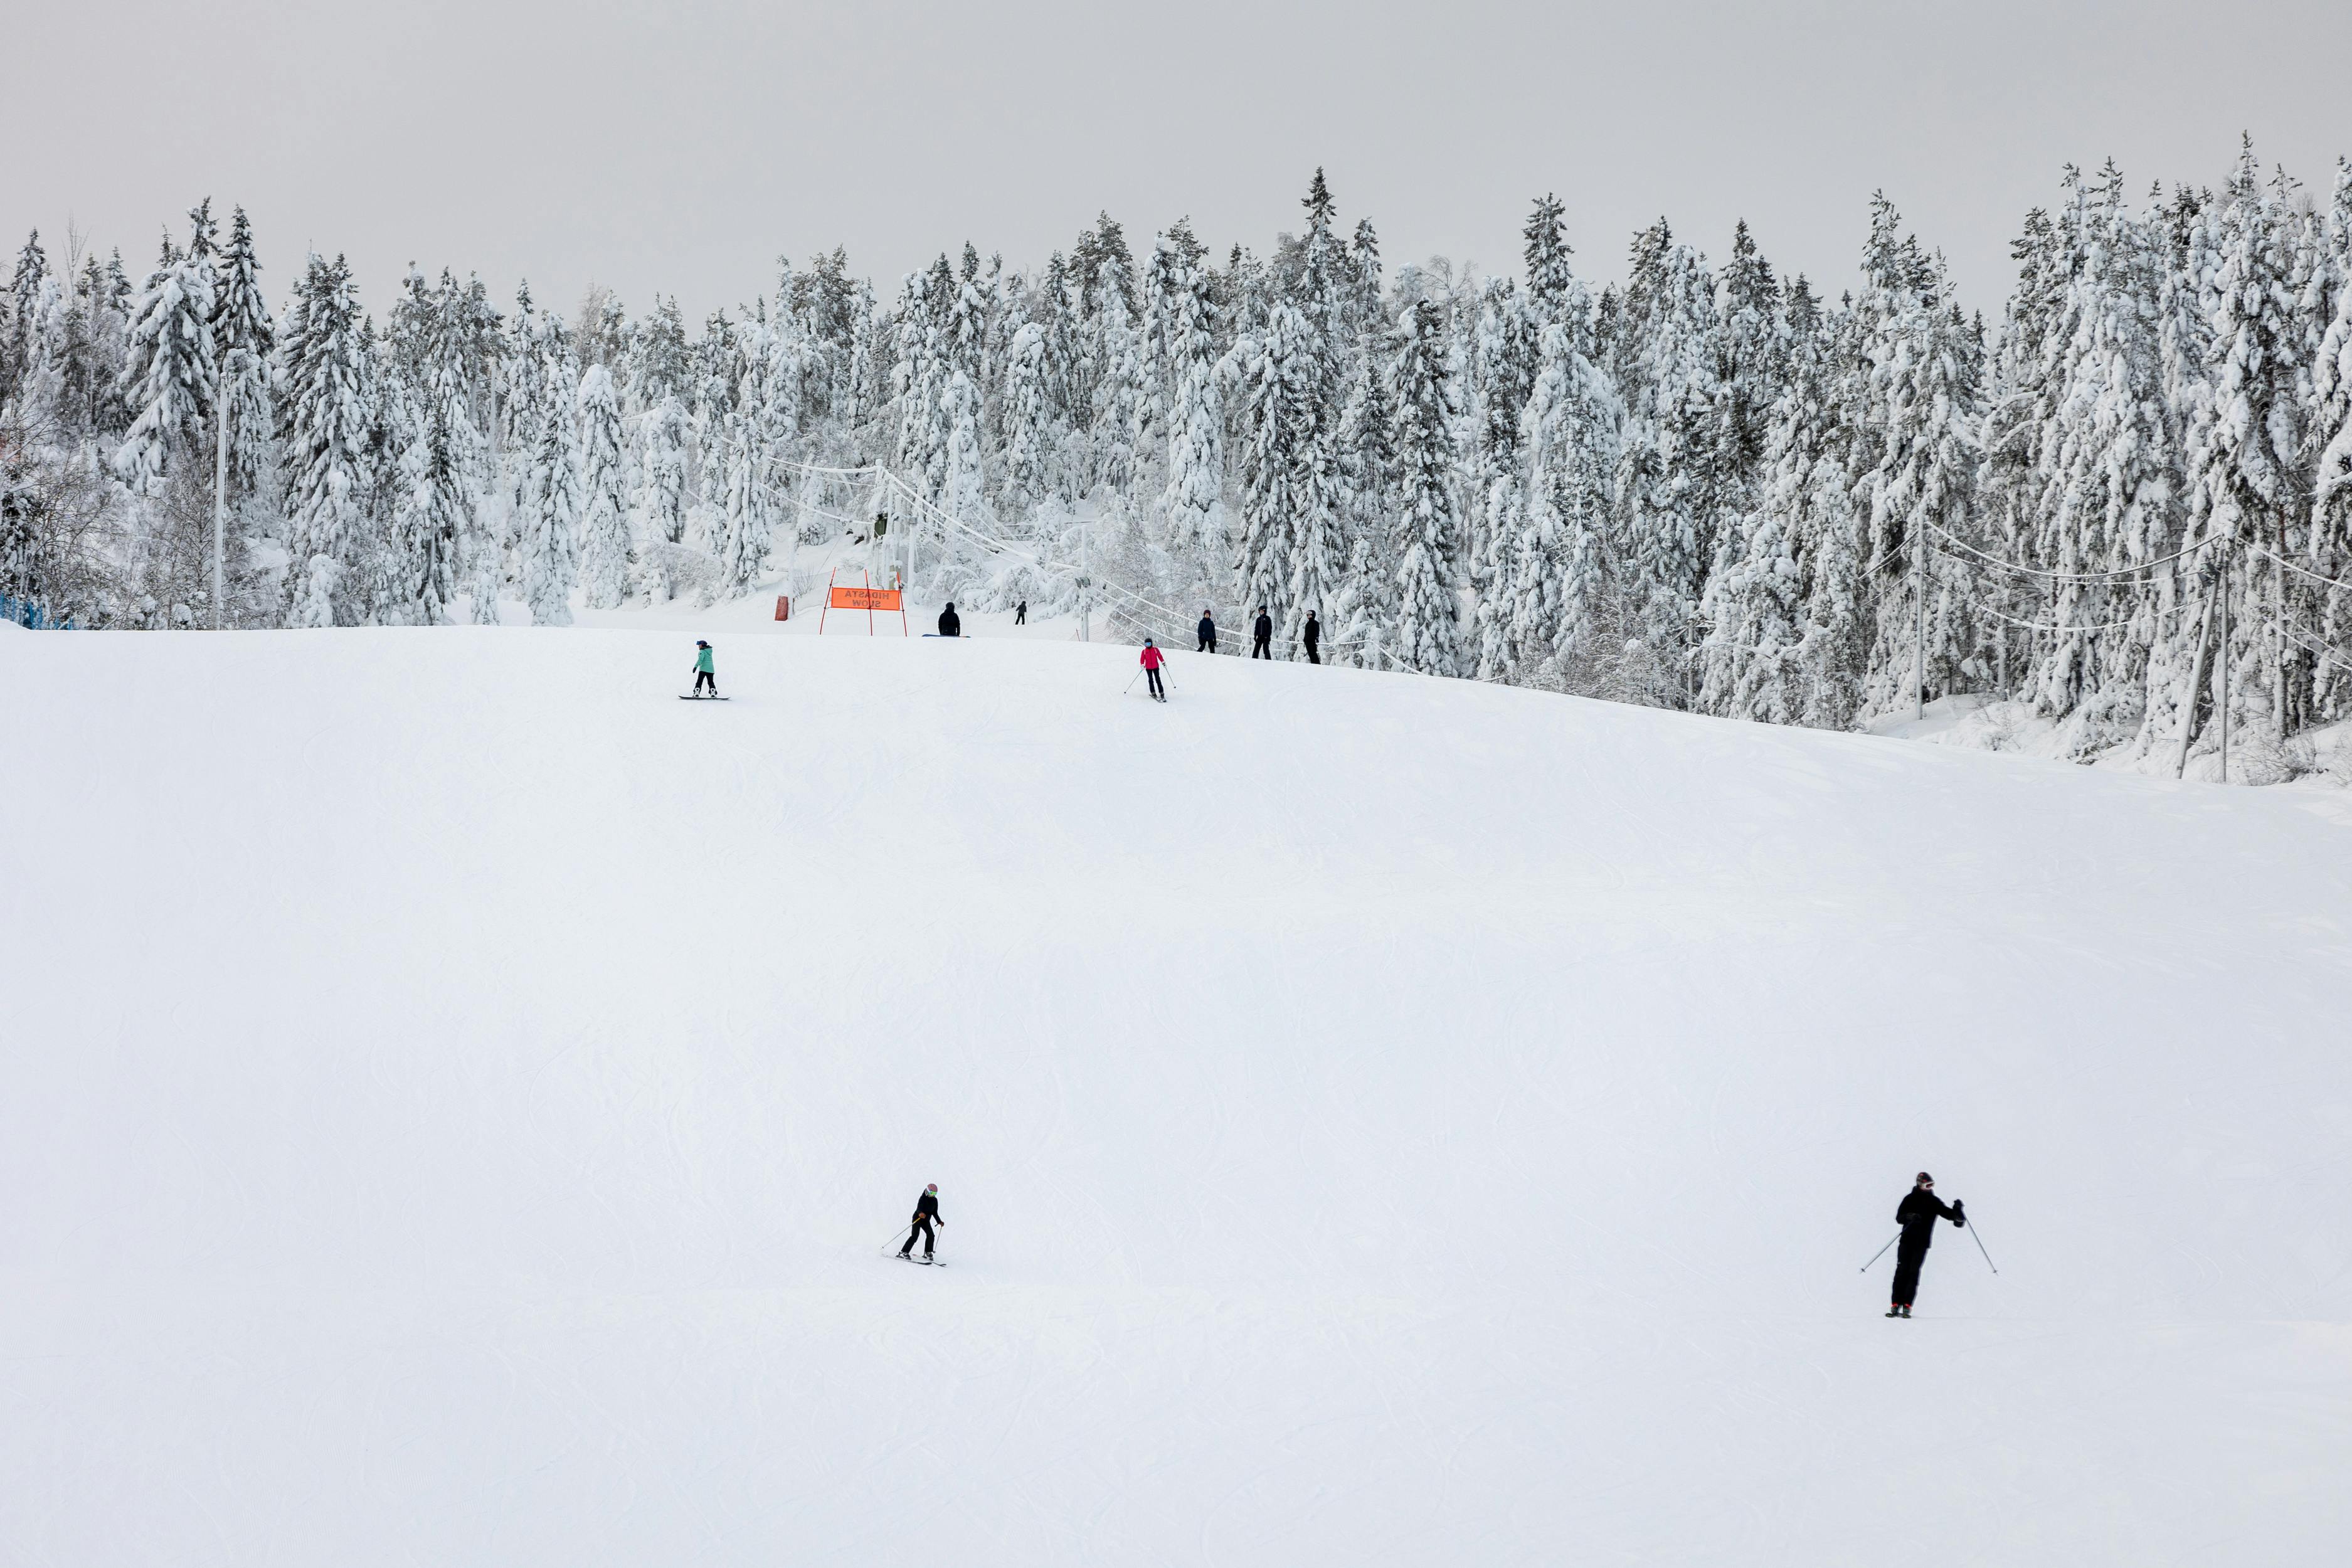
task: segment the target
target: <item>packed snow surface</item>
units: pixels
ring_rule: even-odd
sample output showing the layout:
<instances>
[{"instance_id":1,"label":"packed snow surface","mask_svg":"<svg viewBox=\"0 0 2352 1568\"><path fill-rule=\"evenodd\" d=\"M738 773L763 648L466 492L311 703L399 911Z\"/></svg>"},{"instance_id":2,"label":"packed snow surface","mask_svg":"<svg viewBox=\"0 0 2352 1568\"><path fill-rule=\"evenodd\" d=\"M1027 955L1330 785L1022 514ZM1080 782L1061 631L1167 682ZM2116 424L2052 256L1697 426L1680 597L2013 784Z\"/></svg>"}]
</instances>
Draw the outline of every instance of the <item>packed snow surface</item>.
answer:
<instances>
[{"instance_id":1,"label":"packed snow surface","mask_svg":"<svg viewBox=\"0 0 2352 1568\"><path fill-rule=\"evenodd\" d=\"M721 704L685 702L691 644L667 632L454 630L8 637L0 657L0 1563L14 1564L1996 1564L2340 1563L2352 1533L2352 828L2331 798L2130 778L1891 741L1752 727L1455 682L1178 656L1165 708L1127 694L1134 650L1058 641L720 637ZM1914 1321L1885 1320L1893 1206L1924 1167L1983 1227L1938 1230ZM940 1184L945 1268L885 1256L924 1183Z\"/></svg>"}]
</instances>

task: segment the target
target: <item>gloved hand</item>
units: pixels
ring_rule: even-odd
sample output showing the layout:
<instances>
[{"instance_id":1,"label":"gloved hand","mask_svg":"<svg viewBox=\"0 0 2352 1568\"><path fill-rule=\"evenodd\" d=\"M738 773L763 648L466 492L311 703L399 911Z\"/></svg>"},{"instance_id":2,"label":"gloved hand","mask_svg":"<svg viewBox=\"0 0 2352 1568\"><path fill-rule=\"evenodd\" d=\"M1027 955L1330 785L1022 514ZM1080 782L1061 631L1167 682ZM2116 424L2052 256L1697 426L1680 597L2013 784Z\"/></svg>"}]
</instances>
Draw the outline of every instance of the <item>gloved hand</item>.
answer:
<instances>
[{"instance_id":1,"label":"gloved hand","mask_svg":"<svg viewBox=\"0 0 2352 1568\"><path fill-rule=\"evenodd\" d=\"M1952 1205L1953 1213L1953 1223L1958 1226L1965 1226L1964 1203L1956 1199Z\"/></svg>"}]
</instances>

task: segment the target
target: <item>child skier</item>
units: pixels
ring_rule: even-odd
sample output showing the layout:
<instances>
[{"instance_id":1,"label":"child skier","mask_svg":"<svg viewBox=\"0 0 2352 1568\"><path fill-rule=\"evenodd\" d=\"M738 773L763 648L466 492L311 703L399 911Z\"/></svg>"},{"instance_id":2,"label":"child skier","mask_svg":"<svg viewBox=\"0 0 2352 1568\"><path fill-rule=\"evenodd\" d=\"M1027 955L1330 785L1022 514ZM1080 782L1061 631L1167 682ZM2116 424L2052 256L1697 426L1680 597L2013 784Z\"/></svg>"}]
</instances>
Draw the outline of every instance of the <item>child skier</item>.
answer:
<instances>
[{"instance_id":1,"label":"child skier","mask_svg":"<svg viewBox=\"0 0 2352 1568\"><path fill-rule=\"evenodd\" d=\"M1957 1226L1966 1226L1963 1205L1958 1200L1947 1207L1934 1194L1934 1181L1928 1173L1918 1173L1914 1189L1902 1199L1895 1215L1902 1232L1897 1247L1889 1317L1909 1318L1924 1260L1932 1241L1934 1225L1938 1218L1948 1218Z\"/></svg>"},{"instance_id":2,"label":"child skier","mask_svg":"<svg viewBox=\"0 0 2352 1568\"><path fill-rule=\"evenodd\" d=\"M711 697L717 697L713 650L708 641L697 640L698 654L694 667L695 672L694 695L699 696L707 682Z\"/></svg>"},{"instance_id":3,"label":"child skier","mask_svg":"<svg viewBox=\"0 0 2352 1568\"><path fill-rule=\"evenodd\" d=\"M935 1241L932 1226L934 1223L942 1227L945 1222L940 1215L937 1197L938 1190L936 1184L929 1184L919 1199L911 1221L911 1228L905 1246L898 1255L903 1259L910 1258L916 1238L919 1234L924 1243L924 1259L928 1262L932 1259Z\"/></svg>"},{"instance_id":4,"label":"child skier","mask_svg":"<svg viewBox=\"0 0 2352 1568\"><path fill-rule=\"evenodd\" d=\"M1165 702L1166 697L1160 675L1164 657L1150 638L1147 638L1141 650L1140 660L1148 679L1150 692L1154 699Z\"/></svg>"}]
</instances>

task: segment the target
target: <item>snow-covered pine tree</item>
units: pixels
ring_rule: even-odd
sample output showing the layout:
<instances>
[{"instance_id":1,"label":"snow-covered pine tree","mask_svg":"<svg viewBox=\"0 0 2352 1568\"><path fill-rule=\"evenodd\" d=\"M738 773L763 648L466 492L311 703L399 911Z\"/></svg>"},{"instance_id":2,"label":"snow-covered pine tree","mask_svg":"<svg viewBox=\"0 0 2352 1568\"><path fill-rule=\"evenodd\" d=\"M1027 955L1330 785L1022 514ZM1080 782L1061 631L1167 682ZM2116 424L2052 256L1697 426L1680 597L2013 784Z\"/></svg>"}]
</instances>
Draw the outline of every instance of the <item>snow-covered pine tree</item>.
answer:
<instances>
[{"instance_id":1,"label":"snow-covered pine tree","mask_svg":"<svg viewBox=\"0 0 2352 1568\"><path fill-rule=\"evenodd\" d=\"M2269 558L2289 556L2288 530L2298 530L2309 513L2301 501L2301 422L2306 412L2297 380L2308 374L2310 358L2293 353L2297 338L2292 277L2294 216L2277 190L2265 190L2250 145L2243 147L2221 216L2220 266L2208 299L2210 400L2198 411L2189 436L2186 543L2197 549L2202 582L2219 581L2231 600L2229 700L2240 723L2257 719L2275 731L2294 719L2275 634L2282 610L2269 590L2275 580Z\"/></svg>"},{"instance_id":2,"label":"snow-covered pine tree","mask_svg":"<svg viewBox=\"0 0 2352 1568\"><path fill-rule=\"evenodd\" d=\"M1853 669L1860 660L1853 545L1857 526L1847 460L1852 432L1838 365L1842 349L1835 329L1825 324L1802 276L1790 281L1781 320L1788 355L1783 385L1768 433L1761 487L1753 506L1741 517L1742 544L1709 584L1701 612L1709 628L1702 650L1701 710L1727 717L1761 721L1843 727L1852 710Z\"/></svg>"},{"instance_id":3,"label":"snow-covered pine tree","mask_svg":"<svg viewBox=\"0 0 2352 1568\"><path fill-rule=\"evenodd\" d=\"M719 591L731 595L740 594L756 582L764 566L774 521L767 490L761 479L757 445L744 416L731 415L725 421L719 443L723 491L722 510L716 552L719 571Z\"/></svg>"},{"instance_id":4,"label":"snow-covered pine tree","mask_svg":"<svg viewBox=\"0 0 2352 1568\"><path fill-rule=\"evenodd\" d=\"M1328 483L1328 458L1317 463L1318 366L1305 315L1297 306L1279 300L1269 309L1263 333L1239 338L1220 366L1234 392L1234 419L1241 444L1238 458L1241 489L1238 594L1245 615L1265 605L1280 628L1287 628L1295 614L1302 623L1305 606L1294 605L1289 593L1306 549L1329 555L1328 540L1308 542L1319 525L1299 510L1312 504Z\"/></svg>"},{"instance_id":5,"label":"snow-covered pine tree","mask_svg":"<svg viewBox=\"0 0 2352 1568\"><path fill-rule=\"evenodd\" d=\"M950 371L942 399L942 418L949 431L943 460L945 473L940 505L950 515L971 527L984 527L988 521L983 487L981 400L976 387L960 366Z\"/></svg>"},{"instance_id":6,"label":"snow-covered pine tree","mask_svg":"<svg viewBox=\"0 0 2352 1568\"><path fill-rule=\"evenodd\" d=\"M1782 336L1781 289L1743 219L1737 223L1731 253L1717 279L1722 310L1716 337L1718 396L1714 465L1717 477L1718 532L1736 553L1739 520L1753 509L1758 495L1766 445L1786 374L1788 347Z\"/></svg>"},{"instance_id":7,"label":"snow-covered pine tree","mask_svg":"<svg viewBox=\"0 0 2352 1568\"><path fill-rule=\"evenodd\" d=\"M1434 303L1424 299L1414 305L1393 373L1400 499L1402 524L1396 595L1395 659L1402 668L1435 675L1455 675L1459 668L1459 609L1453 585L1458 576L1459 531L1454 509L1453 475L1455 449L1449 419L1444 367L1446 350L1444 314Z\"/></svg>"},{"instance_id":8,"label":"snow-covered pine tree","mask_svg":"<svg viewBox=\"0 0 2352 1568\"><path fill-rule=\"evenodd\" d=\"M1353 384L1342 412L1337 440L1344 535L1348 551L1339 598L1325 619L1339 658L1349 657L1365 668L1382 668L1394 641L1395 597L1399 555L1396 521L1397 463L1394 415L1385 370L1391 358L1376 319L1376 330L1358 356Z\"/></svg>"},{"instance_id":9,"label":"snow-covered pine tree","mask_svg":"<svg viewBox=\"0 0 2352 1568\"><path fill-rule=\"evenodd\" d=\"M2164 261L2161 246L2125 207L2121 175L2110 163L2093 184L2081 184L2066 220L2070 272L2042 354L2052 418L2039 447L2044 484L2030 558L2056 574L2031 618L2053 628L2036 641L2025 691L2047 712L2068 719L2077 755L2113 742L2122 724L2141 719L2148 648L2177 616L2172 573L2149 583L2100 575L2150 563L2168 552L2177 530L2178 465L2163 405L2162 355L2157 331Z\"/></svg>"},{"instance_id":10,"label":"snow-covered pine tree","mask_svg":"<svg viewBox=\"0 0 2352 1568\"><path fill-rule=\"evenodd\" d=\"M562 345L566 340L549 333L553 349L542 367L540 384L548 401L537 417L538 442L530 465L526 500L517 517L523 590L536 626L572 625L570 599L579 575L579 530L583 509L579 440L572 399L562 395L573 382L573 364Z\"/></svg>"},{"instance_id":11,"label":"snow-covered pine tree","mask_svg":"<svg viewBox=\"0 0 2352 1568\"><path fill-rule=\"evenodd\" d=\"M1623 589L1637 606L1646 675L1642 694L1647 700L1677 706L1686 699L1685 675L1706 578L1714 558L1721 486L1716 468L1718 382L1713 282L1704 258L1689 247L1669 243L1662 223L1637 238L1621 351L1629 368L1623 377L1628 405L1615 499Z\"/></svg>"},{"instance_id":12,"label":"snow-covered pine tree","mask_svg":"<svg viewBox=\"0 0 2352 1568\"><path fill-rule=\"evenodd\" d=\"M472 489L458 440L452 437L449 408L445 405L430 411L405 468L409 482L394 521L396 532L404 542L404 581L398 585L403 618L412 624L428 626L448 624L456 594L458 542L472 531Z\"/></svg>"},{"instance_id":13,"label":"snow-covered pine tree","mask_svg":"<svg viewBox=\"0 0 2352 1568\"><path fill-rule=\"evenodd\" d=\"M2352 579L2352 285L2338 289L2334 314L2314 363L2315 428L2327 436L2315 466L2307 568L2336 584ZM2315 701L2325 714L2340 716L2352 703L2352 660L2334 651L2315 673ZM2332 651L2352 644L2352 592L2332 587L2323 590L2318 632ZM2352 184L2352 162L2347 162L2342 190Z\"/></svg>"},{"instance_id":14,"label":"snow-covered pine tree","mask_svg":"<svg viewBox=\"0 0 2352 1568\"><path fill-rule=\"evenodd\" d=\"M854 441L862 441L886 402L888 357L882 350L887 331L869 281L861 280L852 299L846 364L846 403L843 419Z\"/></svg>"},{"instance_id":15,"label":"snow-covered pine tree","mask_svg":"<svg viewBox=\"0 0 2352 1568\"><path fill-rule=\"evenodd\" d=\"M218 362L213 335L214 277L210 258L180 252L166 236L163 243L162 257L139 301L130 333L130 357L123 374L122 395L135 412L132 426L114 458L114 469L135 492L156 493L168 469L192 450L201 453L217 391Z\"/></svg>"},{"instance_id":16,"label":"snow-covered pine tree","mask_svg":"<svg viewBox=\"0 0 2352 1568\"><path fill-rule=\"evenodd\" d=\"M1106 253L1098 265L1087 321L1088 332L1086 358L1091 371L1091 416L1087 422L1089 479L1123 500L1131 500L1137 479L1135 437L1144 379L1142 349L1126 302L1133 289L1123 255Z\"/></svg>"},{"instance_id":17,"label":"snow-covered pine tree","mask_svg":"<svg viewBox=\"0 0 2352 1568\"><path fill-rule=\"evenodd\" d=\"M1624 409L1605 375L1580 350L1578 313L1568 310L1543 328L1537 376L1525 408L1518 442L1528 464L1526 514L1507 574L1502 658L1524 679L1548 660L1573 660L1593 652L1599 612L1608 591L1608 529Z\"/></svg>"},{"instance_id":18,"label":"snow-covered pine tree","mask_svg":"<svg viewBox=\"0 0 2352 1568\"><path fill-rule=\"evenodd\" d=\"M1949 302L1940 258L1924 258L1910 238L1895 239L1900 219L1883 195L1875 197L1872 237L1864 265L1865 290L1857 306L1862 359L1870 367L1862 425L1871 463L1858 480L1871 559L1878 563L1877 616L1863 701L1864 717L1913 705L1921 689L1964 689L1975 648L1967 584L1944 540L1969 541L1974 526L1980 429L1968 325ZM1926 597L1925 669L1919 664L1921 595Z\"/></svg>"},{"instance_id":19,"label":"snow-covered pine tree","mask_svg":"<svg viewBox=\"0 0 2352 1568\"><path fill-rule=\"evenodd\" d=\"M63 289L56 279L43 276L18 310L23 330L18 335L20 361L16 369L13 390L0 400L0 419L50 438L62 435L71 411L68 400L68 372L73 360L73 322Z\"/></svg>"},{"instance_id":20,"label":"snow-covered pine tree","mask_svg":"<svg viewBox=\"0 0 2352 1568\"><path fill-rule=\"evenodd\" d=\"M624 452L625 438L617 393L609 369L600 364L591 366L581 381L578 395L578 416L582 444L582 486L584 506L580 526L581 577L590 609L617 608L628 592L631 556Z\"/></svg>"},{"instance_id":21,"label":"snow-covered pine tree","mask_svg":"<svg viewBox=\"0 0 2352 1568\"><path fill-rule=\"evenodd\" d=\"M946 431L940 412L948 364L943 341L943 323L938 318L946 265L942 256L930 274L908 274L902 279L892 384L897 408L896 437L897 467L927 500L936 500L944 480Z\"/></svg>"},{"instance_id":22,"label":"snow-covered pine tree","mask_svg":"<svg viewBox=\"0 0 2352 1568\"><path fill-rule=\"evenodd\" d=\"M1181 261L1167 349L1176 388L1170 418L1170 440L1163 504L1171 542L1198 552L1211 573L1222 572L1231 560L1232 542L1224 501L1225 456L1224 380L1220 376L1214 283L1202 261Z\"/></svg>"},{"instance_id":23,"label":"snow-covered pine tree","mask_svg":"<svg viewBox=\"0 0 2352 1568\"><path fill-rule=\"evenodd\" d=\"M0 333L0 405L11 398L29 355L28 337L34 306L39 296L43 281L50 276L47 259L36 227L16 257L11 281L8 310L5 319L5 333Z\"/></svg>"},{"instance_id":24,"label":"snow-covered pine tree","mask_svg":"<svg viewBox=\"0 0 2352 1568\"><path fill-rule=\"evenodd\" d=\"M1518 439L1520 420L1536 375L1540 330L1510 279L1492 281L1486 290L1468 361L1473 369L1472 487L1471 525L1465 532L1470 580L1478 595L1471 669L1476 679L1496 682L1509 678L1514 665L1509 630L1519 587L1511 578L1512 564L1521 558L1528 527L1527 492Z\"/></svg>"},{"instance_id":25,"label":"snow-covered pine tree","mask_svg":"<svg viewBox=\"0 0 2352 1568\"><path fill-rule=\"evenodd\" d=\"M231 494L245 503L256 499L266 484L273 465L275 426L268 370L276 342L275 324L260 286L249 221L241 205L233 210L229 238L219 265L220 291L214 313L213 334L220 359L222 403L229 421L229 479Z\"/></svg>"},{"instance_id":26,"label":"snow-covered pine tree","mask_svg":"<svg viewBox=\"0 0 2352 1568\"><path fill-rule=\"evenodd\" d=\"M1065 439L1051 391L1051 374L1045 328L1030 321L1018 329L1010 346L1001 403L1003 480L1001 491L1005 517L1025 531L1035 511L1049 498L1063 494L1061 455Z\"/></svg>"},{"instance_id":27,"label":"snow-covered pine tree","mask_svg":"<svg viewBox=\"0 0 2352 1568\"><path fill-rule=\"evenodd\" d=\"M636 528L641 538L673 544L683 542L686 529L688 420L684 405L676 393L665 394L647 416L645 424L642 482L636 499Z\"/></svg>"},{"instance_id":28,"label":"snow-covered pine tree","mask_svg":"<svg viewBox=\"0 0 2352 1568\"><path fill-rule=\"evenodd\" d=\"M362 607L360 574L368 542L362 537L369 436L376 416L371 402L365 331L348 265L340 255L331 264L312 254L295 292L280 344L275 394L285 486L285 542L289 560L282 586L288 625L302 626L355 624Z\"/></svg>"},{"instance_id":29,"label":"snow-covered pine tree","mask_svg":"<svg viewBox=\"0 0 2352 1568\"><path fill-rule=\"evenodd\" d=\"M1368 216L1358 222L1349 244L1344 323L1347 343L1360 343L1370 335L1384 334L1389 323L1383 302L1384 270L1376 227Z\"/></svg>"}]
</instances>

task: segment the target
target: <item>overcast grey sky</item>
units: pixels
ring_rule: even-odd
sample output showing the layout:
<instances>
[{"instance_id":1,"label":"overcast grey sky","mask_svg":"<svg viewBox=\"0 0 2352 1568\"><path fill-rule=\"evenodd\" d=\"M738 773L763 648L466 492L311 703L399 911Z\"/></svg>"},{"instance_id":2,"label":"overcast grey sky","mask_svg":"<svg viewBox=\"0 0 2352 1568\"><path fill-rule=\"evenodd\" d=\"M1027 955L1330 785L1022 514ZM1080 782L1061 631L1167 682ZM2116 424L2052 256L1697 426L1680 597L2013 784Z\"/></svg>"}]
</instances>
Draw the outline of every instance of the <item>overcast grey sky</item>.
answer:
<instances>
[{"instance_id":1,"label":"overcast grey sky","mask_svg":"<svg viewBox=\"0 0 2352 1568\"><path fill-rule=\"evenodd\" d=\"M568 309L593 279L639 310L657 289L698 314L768 289L778 252L798 260L839 243L888 296L899 273L966 239L1030 267L1106 207L1139 243L1181 214L1218 251L1294 227L1311 169L1324 164L1347 222L1372 216L1391 265L1436 253L1515 270L1517 226L1535 194L1558 191L1586 275L1619 277L1631 231L1659 214L1717 258L1741 216L1781 270L1807 270L1832 292L1849 279L1872 189L1883 186L1925 240L1951 257L1967 302L1993 314L2009 285L2008 243L2028 205L2052 199L2063 162L2116 158L2135 183L2220 180L2242 130L2326 200L2337 153L2352 153L2352 4L2343 0L2011 0L1648 4L1234 0L1148 5L1024 0L415 0L384 6L246 0L5 0L10 58L0 76L0 237L10 253L36 223L58 257L68 217L144 270L160 228L205 194L250 211L275 300L308 247L349 252L368 298L381 304L407 262L478 270L503 298L520 276Z\"/></svg>"}]
</instances>

